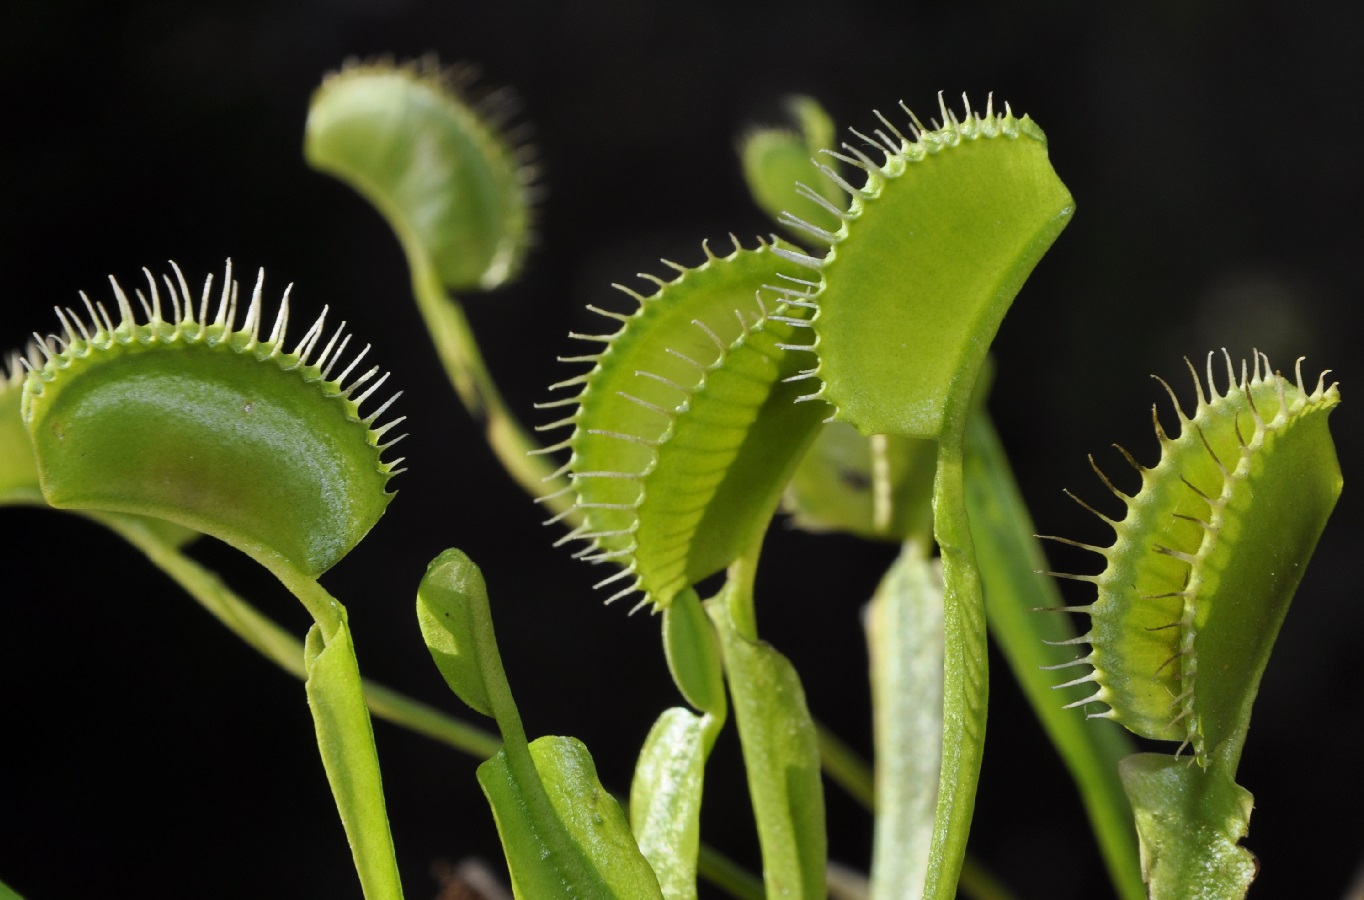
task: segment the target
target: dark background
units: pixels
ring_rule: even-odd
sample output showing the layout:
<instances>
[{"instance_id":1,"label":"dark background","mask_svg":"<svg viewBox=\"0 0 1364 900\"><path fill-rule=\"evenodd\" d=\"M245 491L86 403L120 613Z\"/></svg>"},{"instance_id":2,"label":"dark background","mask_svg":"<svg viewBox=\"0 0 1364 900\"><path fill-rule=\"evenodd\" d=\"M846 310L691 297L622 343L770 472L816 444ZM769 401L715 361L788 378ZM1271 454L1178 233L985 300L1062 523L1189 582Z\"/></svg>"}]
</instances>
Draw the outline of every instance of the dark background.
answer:
<instances>
[{"instance_id":1,"label":"dark background","mask_svg":"<svg viewBox=\"0 0 1364 900\"><path fill-rule=\"evenodd\" d=\"M1346 400L1332 420L1348 487L1285 626L1262 690L1239 781L1257 797L1249 844L1264 864L1254 897L1342 897L1364 853L1364 714L1357 663L1364 616L1349 558L1362 530L1353 477L1364 428L1352 388L1362 376L1358 305L1364 276L1360 163L1361 14L1341 4L995 2L783 4L380 0L9 4L0 44L1 348L57 326L49 308L174 258L195 281L231 256L243 281L264 265L271 297L292 282L299 320L331 303L391 370L410 432L399 496L368 540L323 580L349 607L364 672L470 718L445 689L421 644L411 606L426 561L453 544L481 562L491 587L505 660L530 734L574 733L591 746L606 783L623 787L652 718L677 700L659 653L656 618L601 606L589 586L599 574L553 550L539 513L501 474L443 380L409 297L403 258L379 217L344 187L305 168L299 150L308 97L323 74L350 56L425 54L482 63L487 83L517 87L544 167L539 247L519 284L467 302L492 369L523 416L564 373L565 333L588 322L581 309L663 256L696 264L701 239L770 231L741 188L732 142L745 123L773 117L784 92L813 93L842 123L866 128L899 100L932 115L937 91L1008 100L1047 129L1055 166L1078 200L1078 215L1026 287L999 334L993 408L1041 530L1107 543L1106 528L1060 496L1063 485L1102 504L1085 453L1121 473L1115 439L1149 462L1155 455L1147 408L1162 395L1147 373L1163 374L1190 396L1181 358L1219 347L1337 371ZM0 588L0 878L30 897L358 897L348 853L317 757L301 686L252 654L129 548L76 516L20 508L0 510L5 588ZM996 659L990 730L971 851L1023 897L1095 897L1109 893L1073 789ZM777 526L769 543L759 597L762 632L802 669L813 711L864 752L870 743L859 611L892 551L838 538L807 537ZM433 896L432 860L499 856L493 824L468 758L382 723L376 727L397 847L410 897ZM705 838L756 867L738 752L731 729L709 768ZM297 604L236 552L204 542L194 553L300 635L307 623ZM866 867L870 822L835 788L829 790L832 856Z\"/></svg>"}]
</instances>

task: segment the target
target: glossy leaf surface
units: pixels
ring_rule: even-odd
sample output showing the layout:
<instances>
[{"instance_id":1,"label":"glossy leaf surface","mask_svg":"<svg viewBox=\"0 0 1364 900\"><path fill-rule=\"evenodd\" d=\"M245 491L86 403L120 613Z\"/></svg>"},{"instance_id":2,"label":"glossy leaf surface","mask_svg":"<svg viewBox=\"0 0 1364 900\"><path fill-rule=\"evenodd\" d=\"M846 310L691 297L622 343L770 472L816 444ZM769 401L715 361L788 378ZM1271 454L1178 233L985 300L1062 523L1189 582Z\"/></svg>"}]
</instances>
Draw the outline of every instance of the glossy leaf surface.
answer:
<instances>
[{"instance_id":1,"label":"glossy leaf surface","mask_svg":"<svg viewBox=\"0 0 1364 900\"><path fill-rule=\"evenodd\" d=\"M1120 775L1131 799L1142 844L1143 873L1148 883L1150 900L1241 900L1258 871L1256 857L1238 844L1246 836L1253 800L1251 794L1234 783L1231 772L1224 766L1205 770L1177 757L1144 752L1123 760Z\"/></svg>"}]
</instances>

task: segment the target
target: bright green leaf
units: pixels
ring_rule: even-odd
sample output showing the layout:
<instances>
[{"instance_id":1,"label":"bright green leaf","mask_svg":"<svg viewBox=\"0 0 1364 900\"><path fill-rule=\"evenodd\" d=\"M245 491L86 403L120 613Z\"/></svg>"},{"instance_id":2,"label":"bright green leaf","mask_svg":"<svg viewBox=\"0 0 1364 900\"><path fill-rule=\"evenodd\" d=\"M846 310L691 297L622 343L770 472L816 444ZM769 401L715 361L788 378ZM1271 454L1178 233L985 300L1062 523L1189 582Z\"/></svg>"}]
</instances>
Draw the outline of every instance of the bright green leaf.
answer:
<instances>
[{"instance_id":1,"label":"bright green leaf","mask_svg":"<svg viewBox=\"0 0 1364 900\"><path fill-rule=\"evenodd\" d=\"M574 738L551 736L538 739L528 746L534 769L527 774L509 757L517 751L509 746L478 767L478 779L492 808L517 897L530 899L563 897L596 898L661 898L657 879L634 840L628 822L617 802L599 783L593 762L586 748Z\"/></svg>"},{"instance_id":2,"label":"bright green leaf","mask_svg":"<svg viewBox=\"0 0 1364 900\"><path fill-rule=\"evenodd\" d=\"M429 565L418 590L417 607L418 620L429 651L451 690L473 709L487 716L494 716L494 711L485 679L486 648L480 646L480 636L491 628L487 590L480 570L462 551L452 549L444 552Z\"/></svg>"}]
</instances>

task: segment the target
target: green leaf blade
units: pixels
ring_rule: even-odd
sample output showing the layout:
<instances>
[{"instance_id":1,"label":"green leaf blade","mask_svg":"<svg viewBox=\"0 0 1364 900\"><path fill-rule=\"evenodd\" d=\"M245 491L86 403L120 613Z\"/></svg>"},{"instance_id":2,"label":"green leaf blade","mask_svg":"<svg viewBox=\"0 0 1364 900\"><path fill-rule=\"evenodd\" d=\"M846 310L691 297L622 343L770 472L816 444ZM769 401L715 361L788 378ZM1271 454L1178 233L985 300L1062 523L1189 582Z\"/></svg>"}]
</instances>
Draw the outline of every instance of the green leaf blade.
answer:
<instances>
[{"instance_id":1,"label":"green leaf blade","mask_svg":"<svg viewBox=\"0 0 1364 900\"><path fill-rule=\"evenodd\" d=\"M727 607L717 603L708 608L720 634L750 790L762 850L764 883L769 897L821 898L826 895L825 877L827 846L818 742L798 674L787 659L765 642L747 640L736 630Z\"/></svg>"},{"instance_id":2,"label":"green leaf blade","mask_svg":"<svg viewBox=\"0 0 1364 900\"><path fill-rule=\"evenodd\" d=\"M491 629L487 588L479 569L461 550L451 549L444 552L430 563L418 589L417 614L420 627L428 649L447 684L456 695L474 710L490 717L495 715L486 668L489 663L485 647L480 646L484 629Z\"/></svg>"},{"instance_id":3,"label":"green leaf blade","mask_svg":"<svg viewBox=\"0 0 1364 900\"><path fill-rule=\"evenodd\" d=\"M683 696L694 707L723 721L727 710L721 653L718 636L695 591L690 589L680 593L662 613L664 650L670 673Z\"/></svg>"},{"instance_id":4,"label":"green leaf blade","mask_svg":"<svg viewBox=\"0 0 1364 900\"><path fill-rule=\"evenodd\" d=\"M611 795L599 783L591 756L581 743L570 737L549 736L537 739L529 745L534 781L529 783L509 757L512 748L505 749L478 767L478 780L492 808L517 897L530 898L571 896L586 898L661 898L658 880L636 844L624 813ZM548 800L544 803L532 795L538 792Z\"/></svg>"}]
</instances>

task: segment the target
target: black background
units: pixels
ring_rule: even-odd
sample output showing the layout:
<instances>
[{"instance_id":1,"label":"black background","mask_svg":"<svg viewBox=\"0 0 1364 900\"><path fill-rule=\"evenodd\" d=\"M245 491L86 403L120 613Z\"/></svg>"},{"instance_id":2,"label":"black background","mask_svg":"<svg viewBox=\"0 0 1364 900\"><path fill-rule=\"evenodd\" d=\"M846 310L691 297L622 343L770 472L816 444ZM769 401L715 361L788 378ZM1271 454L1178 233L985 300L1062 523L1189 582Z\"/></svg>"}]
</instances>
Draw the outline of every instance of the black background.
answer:
<instances>
[{"instance_id":1,"label":"black background","mask_svg":"<svg viewBox=\"0 0 1364 900\"><path fill-rule=\"evenodd\" d=\"M746 122L774 118L784 92L816 95L841 123L866 128L899 100L932 115L937 91L1008 100L1047 129L1054 165L1077 199L1078 215L1024 290L1000 331L993 408L1041 531L1107 543L1106 528L1060 496L1064 485L1102 504L1085 453L1122 472L1111 441L1153 460L1148 408L1161 394L1147 373L1166 375L1189 397L1181 359L1219 347L1334 368L1346 400L1332 420L1348 488L1297 599L1264 682L1239 779L1257 797L1249 844L1264 864L1255 897L1341 897L1364 852L1364 718L1357 661L1364 618L1349 560L1362 526L1352 481L1363 429L1351 386L1361 377L1358 304L1364 279L1360 161L1361 15L1341 4L993 2L781 4L386 0L82 3L11 3L0 43L1 348L56 327L50 308L174 258L194 281L232 257L245 281L264 265L271 297L292 282L299 320L331 303L391 370L410 432L399 496L369 538L323 580L349 607L364 672L460 714L422 647L411 604L425 562L452 544L479 560L490 583L505 660L530 734L575 734L591 746L606 783L623 787L651 719L677 700L659 653L656 618L601 606L589 586L600 574L552 549L539 512L503 477L444 382L408 295L404 260L382 221L346 188L305 168L299 151L306 104L321 75L350 56L436 54L482 63L487 83L517 87L544 167L539 247L519 283L467 304L492 369L523 416L565 372L566 333L590 322L581 309L663 257L695 264L701 239L770 231L741 188L732 142ZM248 651L118 539L71 515L16 508L0 510L0 691L0 877L29 897L358 897L348 853L317 757L301 686ZM971 851L1023 897L1095 897L1109 892L1072 787L996 658L990 728ZM843 539L802 536L779 525L770 539L758 595L761 630L803 671L812 710L865 753L870 739L858 611L892 552ZM471 759L381 723L376 727L398 853L410 897L433 896L432 860L500 855ZM705 838L757 866L736 742L723 737L708 774ZM234 551L205 543L193 552L300 635L307 623L296 603ZM828 793L833 858L866 867L870 822L834 787Z\"/></svg>"}]
</instances>

